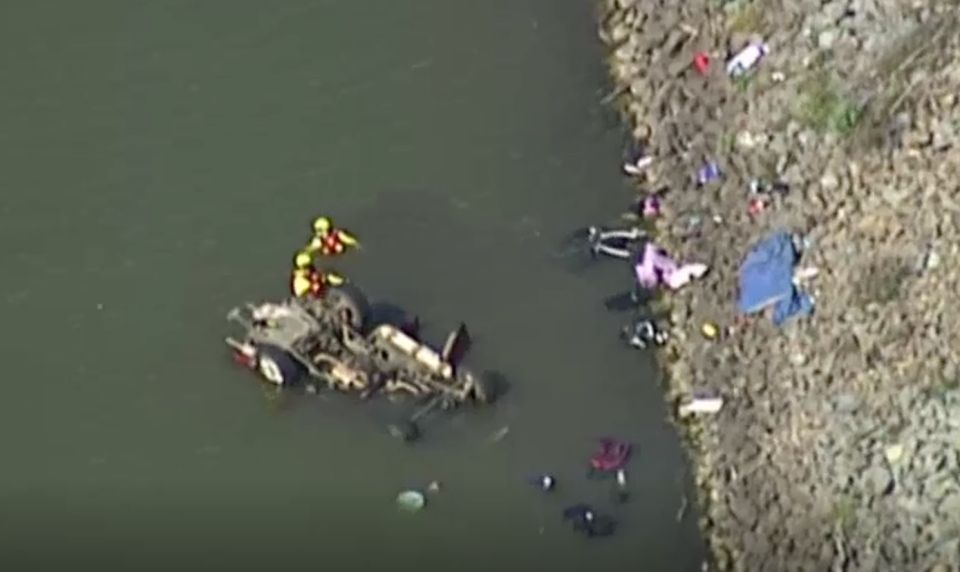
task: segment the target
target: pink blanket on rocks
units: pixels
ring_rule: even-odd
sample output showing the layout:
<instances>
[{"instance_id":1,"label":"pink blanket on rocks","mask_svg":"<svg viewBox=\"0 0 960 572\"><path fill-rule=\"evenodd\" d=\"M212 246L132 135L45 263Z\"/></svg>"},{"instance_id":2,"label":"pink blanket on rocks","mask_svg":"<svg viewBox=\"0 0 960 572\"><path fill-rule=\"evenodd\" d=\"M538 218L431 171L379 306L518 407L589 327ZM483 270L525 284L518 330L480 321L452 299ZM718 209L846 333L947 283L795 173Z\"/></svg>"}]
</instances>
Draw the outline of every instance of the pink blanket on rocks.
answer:
<instances>
[{"instance_id":1,"label":"pink blanket on rocks","mask_svg":"<svg viewBox=\"0 0 960 572\"><path fill-rule=\"evenodd\" d=\"M642 287L650 289L663 285L673 290L679 289L694 279L702 277L708 270L707 265L696 263L682 264L667 255L663 249L651 243L647 243L635 264L635 273L637 281Z\"/></svg>"}]
</instances>

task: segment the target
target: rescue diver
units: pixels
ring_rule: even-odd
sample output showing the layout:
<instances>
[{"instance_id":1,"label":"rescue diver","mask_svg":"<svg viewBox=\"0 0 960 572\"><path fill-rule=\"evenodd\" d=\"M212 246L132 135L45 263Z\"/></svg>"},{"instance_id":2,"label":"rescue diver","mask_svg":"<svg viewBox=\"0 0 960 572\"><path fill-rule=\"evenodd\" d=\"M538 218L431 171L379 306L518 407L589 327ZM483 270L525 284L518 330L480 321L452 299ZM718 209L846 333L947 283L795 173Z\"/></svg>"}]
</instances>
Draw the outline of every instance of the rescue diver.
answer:
<instances>
[{"instance_id":1,"label":"rescue diver","mask_svg":"<svg viewBox=\"0 0 960 572\"><path fill-rule=\"evenodd\" d=\"M294 258L294 267L291 279L291 290L294 296L298 298L304 297L312 293L319 288L314 285L317 283L314 276L317 272L314 265L313 255L309 252L304 250L297 253Z\"/></svg>"},{"instance_id":2,"label":"rescue diver","mask_svg":"<svg viewBox=\"0 0 960 572\"><path fill-rule=\"evenodd\" d=\"M320 284L315 278L316 270L297 268L292 272L291 283L291 291L293 295L298 298L302 298L311 295L315 295L319 293L320 288Z\"/></svg>"},{"instance_id":3,"label":"rescue diver","mask_svg":"<svg viewBox=\"0 0 960 572\"><path fill-rule=\"evenodd\" d=\"M307 252L316 253L328 257L340 255L348 248L354 248L358 247L358 242L355 237L343 230L335 227L332 222L328 217L319 217L314 220L313 225L314 235L307 248Z\"/></svg>"},{"instance_id":4,"label":"rescue diver","mask_svg":"<svg viewBox=\"0 0 960 572\"><path fill-rule=\"evenodd\" d=\"M302 250L297 253L294 258L294 270L310 270L314 269L314 258L312 253L306 250Z\"/></svg>"},{"instance_id":5,"label":"rescue diver","mask_svg":"<svg viewBox=\"0 0 960 572\"><path fill-rule=\"evenodd\" d=\"M306 296L316 297L321 296L327 286L337 286L342 284L346 281L338 275L331 272L322 272L310 267L308 268L295 268L292 274L291 281L291 290L293 295L298 298L308 297Z\"/></svg>"}]
</instances>

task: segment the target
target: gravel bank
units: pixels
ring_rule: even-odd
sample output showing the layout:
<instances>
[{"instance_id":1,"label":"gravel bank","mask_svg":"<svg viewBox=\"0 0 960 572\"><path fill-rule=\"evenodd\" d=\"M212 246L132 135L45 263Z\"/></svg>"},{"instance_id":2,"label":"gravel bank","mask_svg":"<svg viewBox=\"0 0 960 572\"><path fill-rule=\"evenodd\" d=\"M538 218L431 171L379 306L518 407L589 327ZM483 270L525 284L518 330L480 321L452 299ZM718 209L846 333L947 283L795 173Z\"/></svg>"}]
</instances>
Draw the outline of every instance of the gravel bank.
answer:
<instances>
[{"instance_id":1,"label":"gravel bank","mask_svg":"<svg viewBox=\"0 0 960 572\"><path fill-rule=\"evenodd\" d=\"M715 416L684 422L702 491L706 529L718 569L752 571L960 571L960 311L951 303L960 296L958 229L960 222L960 106L960 23L956 2L908 2L884 0L738 2L605 0L600 13L601 37L610 49L609 66L618 89L611 97L655 163L636 182L640 193L668 188L659 225L664 244L679 255L713 262L715 273L669 298L676 340L662 355L671 376L671 399L708 388L725 396L728 405ZM803 262L821 270L809 285L818 305L814 316L776 329L762 316L740 324L735 319L736 269L750 244L776 227L804 234L811 245ZM732 80L725 74L725 61L750 41L767 41L771 51L747 78ZM751 179L788 182L791 190L783 197L770 197L762 214L748 214ZM709 161L717 161L724 176L700 189L693 183L697 170ZM706 341L697 332L706 320L731 329L719 341ZM711 69L703 76L690 65L698 51L710 54Z\"/></svg>"}]
</instances>

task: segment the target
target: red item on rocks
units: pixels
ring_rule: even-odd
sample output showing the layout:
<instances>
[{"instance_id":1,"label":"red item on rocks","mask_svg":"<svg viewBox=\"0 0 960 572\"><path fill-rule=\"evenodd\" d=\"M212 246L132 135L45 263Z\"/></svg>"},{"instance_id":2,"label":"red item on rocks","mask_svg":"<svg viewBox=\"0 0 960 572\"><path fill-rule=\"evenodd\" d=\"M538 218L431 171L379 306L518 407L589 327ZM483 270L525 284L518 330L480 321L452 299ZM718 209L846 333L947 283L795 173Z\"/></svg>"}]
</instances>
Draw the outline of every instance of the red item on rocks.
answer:
<instances>
[{"instance_id":1,"label":"red item on rocks","mask_svg":"<svg viewBox=\"0 0 960 572\"><path fill-rule=\"evenodd\" d=\"M695 55L693 61L693 65L697 72L703 75L707 75L709 69L710 63L710 59L708 54L704 52L700 52Z\"/></svg>"},{"instance_id":2,"label":"red item on rocks","mask_svg":"<svg viewBox=\"0 0 960 572\"><path fill-rule=\"evenodd\" d=\"M761 214L765 208L765 203L760 199L755 199L750 202L748 210L749 213L754 216Z\"/></svg>"}]
</instances>

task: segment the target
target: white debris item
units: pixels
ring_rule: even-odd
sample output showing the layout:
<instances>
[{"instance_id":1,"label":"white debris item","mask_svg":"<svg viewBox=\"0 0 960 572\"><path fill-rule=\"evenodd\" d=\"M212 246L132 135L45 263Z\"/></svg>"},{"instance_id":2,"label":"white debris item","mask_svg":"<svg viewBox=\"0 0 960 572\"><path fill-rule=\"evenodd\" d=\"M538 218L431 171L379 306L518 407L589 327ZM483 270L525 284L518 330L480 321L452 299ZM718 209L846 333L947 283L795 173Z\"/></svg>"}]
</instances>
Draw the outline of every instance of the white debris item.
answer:
<instances>
[{"instance_id":1,"label":"white debris item","mask_svg":"<svg viewBox=\"0 0 960 572\"><path fill-rule=\"evenodd\" d=\"M678 413L681 417L685 417L691 414L700 413L707 413L712 414L720 411L724 402L721 397L712 397L708 398L695 398L686 403L680 405Z\"/></svg>"},{"instance_id":2,"label":"white debris item","mask_svg":"<svg viewBox=\"0 0 960 572\"><path fill-rule=\"evenodd\" d=\"M767 44L763 43L753 43L748 46L735 55L726 65L726 71L729 76L734 78L741 77L753 68L763 57L769 53L769 48Z\"/></svg>"},{"instance_id":3,"label":"white debris item","mask_svg":"<svg viewBox=\"0 0 960 572\"><path fill-rule=\"evenodd\" d=\"M402 509L411 512L417 512L425 507L426 501L425 496L420 492L413 490L408 490L400 493L396 499L397 505Z\"/></svg>"}]
</instances>

